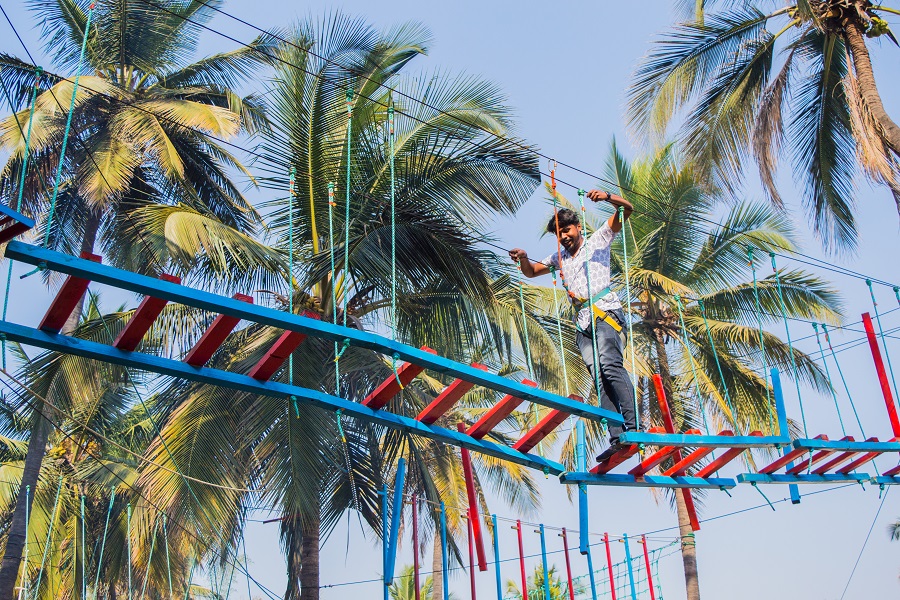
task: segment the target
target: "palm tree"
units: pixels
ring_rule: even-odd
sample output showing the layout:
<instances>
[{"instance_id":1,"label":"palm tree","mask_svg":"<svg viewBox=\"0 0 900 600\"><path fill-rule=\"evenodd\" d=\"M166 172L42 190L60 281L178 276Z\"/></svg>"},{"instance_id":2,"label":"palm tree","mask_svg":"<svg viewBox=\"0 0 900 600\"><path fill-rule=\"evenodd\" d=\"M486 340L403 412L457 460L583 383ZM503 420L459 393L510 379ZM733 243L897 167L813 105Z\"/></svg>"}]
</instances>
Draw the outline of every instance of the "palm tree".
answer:
<instances>
[{"instance_id":1,"label":"palm tree","mask_svg":"<svg viewBox=\"0 0 900 600\"><path fill-rule=\"evenodd\" d=\"M758 279L760 311L756 310L752 275L747 258L748 245L756 248L755 260L769 251L789 252L796 248L790 221L761 203L728 201L725 193L707 182L701 170L685 160L669 145L641 160L627 162L613 142L605 174L636 208L623 235L617 237L612 250L614 282L624 289L623 243L627 243L633 336L624 362L630 369L632 348L635 358L638 398L644 426L663 424L649 377L659 372L679 431L708 424L712 434L721 429L773 432L774 410L763 365L791 366L789 346L773 333L763 331L764 353L760 346L759 318L764 326L780 326L782 318L774 273ZM836 323L841 315L837 292L823 281L800 270L780 270L787 316ZM799 378L820 390L827 390L827 379L811 358L794 348ZM694 542L684 544L682 549L689 600L699 599ZM694 540L682 494L673 494L683 541ZM700 220L721 210L723 223L705 232ZM681 329L676 296L683 304L685 331ZM570 436L564 450L570 462L575 439ZM600 221L586 223L590 230Z\"/></svg>"},{"instance_id":2,"label":"palm tree","mask_svg":"<svg viewBox=\"0 0 900 600\"><path fill-rule=\"evenodd\" d=\"M401 569L394 582L389 588L389 593L391 600L415 600L416 597L427 598L432 595L434 586L433 576L427 576L422 583L419 590L419 595L417 595L414 585L414 570L413 565L407 565Z\"/></svg>"},{"instance_id":3,"label":"palm tree","mask_svg":"<svg viewBox=\"0 0 900 600\"><path fill-rule=\"evenodd\" d=\"M684 119L679 134L686 153L710 165L721 186L734 191L741 178L745 157L754 156L767 195L780 207L782 201L775 184L775 172L785 141L801 188L803 204L817 234L829 250L852 250L857 244L853 177L859 167L872 182L889 186L900 208L900 129L886 112L878 91L869 52L872 39L885 35L898 42L880 15L900 11L863 0L802 0L768 12L750 4L705 16L701 0L695 19L677 24L658 41L638 68L629 92L629 121L640 134L663 135L674 118Z\"/></svg>"},{"instance_id":4,"label":"palm tree","mask_svg":"<svg viewBox=\"0 0 900 600\"><path fill-rule=\"evenodd\" d=\"M47 70L35 80L37 67L8 54L0 54L0 77L11 94L17 113L0 121L0 146L10 155L0 174L0 194L6 203L14 205L25 154L25 125L29 120L28 98L33 84L38 86L23 200L24 212L45 217L39 227L52 247L69 252L92 252L98 244L114 263L137 271L159 273L168 263L148 255L143 246L148 241L138 233L128 238L122 230L137 232L130 212L156 204L171 206L170 227L183 228L185 222L219 222L248 233L260 224L259 216L232 181L229 170L246 171L220 142L259 128L265 121L257 99L236 94L235 85L257 65L264 62L272 38L263 35L248 47L190 62L189 57L196 50L198 32L222 2L164 0L161 10L144 3L102 1L88 8L89 0L37 0L30 5L41 19L46 50L63 72L81 67L80 87L75 98L71 137L61 172L58 205L51 223L48 207L62 144L74 81ZM35 486L50 428L40 416L35 422L18 502L11 524L10 542L0 567L0 597L10 597L18 569L24 532L24 486ZM70 334L80 318L80 305L63 331ZM88 28L85 65L79 65L80 48ZM167 236L153 241L167 250ZM138 240L138 244L125 244L126 239ZM93 11L89 30L89 10Z\"/></svg>"},{"instance_id":5,"label":"palm tree","mask_svg":"<svg viewBox=\"0 0 900 600\"><path fill-rule=\"evenodd\" d=\"M551 565L545 578L549 580L550 592L549 600L569 600L568 585L559 574L556 565ZM536 565L532 574L528 578L528 593L527 600L546 600L544 587L545 573L542 566ZM518 587L518 582L511 579L506 583L506 597L523 599L522 591ZM584 594L586 590L584 584L580 582L574 582L573 590L576 596Z\"/></svg>"},{"instance_id":6,"label":"palm tree","mask_svg":"<svg viewBox=\"0 0 900 600\"><path fill-rule=\"evenodd\" d=\"M900 540L900 519L888 526L888 534L892 541Z\"/></svg>"}]
</instances>

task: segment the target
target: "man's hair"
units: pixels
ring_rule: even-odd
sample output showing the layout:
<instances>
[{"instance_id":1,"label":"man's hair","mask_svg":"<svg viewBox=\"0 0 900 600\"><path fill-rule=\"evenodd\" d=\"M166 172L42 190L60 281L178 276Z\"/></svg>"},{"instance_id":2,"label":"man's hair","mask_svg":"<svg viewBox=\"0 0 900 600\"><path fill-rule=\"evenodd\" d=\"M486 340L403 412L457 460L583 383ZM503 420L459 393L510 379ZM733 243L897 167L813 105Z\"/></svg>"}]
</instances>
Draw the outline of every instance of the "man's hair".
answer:
<instances>
[{"instance_id":1,"label":"man's hair","mask_svg":"<svg viewBox=\"0 0 900 600\"><path fill-rule=\"evenodd\" d=\"M570 209L563 208L557 211L556 213L549 221L546 228L547 233L557 234L557 222L560 229L572 225L579 226L580 222L579 218L576 212Z\"/></svg>"}]
</instances>

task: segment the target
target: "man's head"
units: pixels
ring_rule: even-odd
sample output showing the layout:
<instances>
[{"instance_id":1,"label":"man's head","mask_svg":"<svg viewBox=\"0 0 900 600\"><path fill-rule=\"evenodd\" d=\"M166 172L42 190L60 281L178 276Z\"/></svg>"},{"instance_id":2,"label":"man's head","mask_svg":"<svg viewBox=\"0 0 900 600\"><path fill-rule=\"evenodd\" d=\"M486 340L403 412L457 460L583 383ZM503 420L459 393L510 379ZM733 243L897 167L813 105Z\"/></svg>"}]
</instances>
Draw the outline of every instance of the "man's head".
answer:
<instances>
[{"instance_id":1,"label":"man's head","mask_svg":"<svg viewBox=\"0 0 900 600\"><path fill-rule=\"evenodd\" d=\"M568 209L559 209L549 221L546 229L548 233L555 234L558 238L562 246L566 249L569 254L573 254L580 247L582 240L582 230L579 218L575 211Z\"/></svg>"}]
</instances>

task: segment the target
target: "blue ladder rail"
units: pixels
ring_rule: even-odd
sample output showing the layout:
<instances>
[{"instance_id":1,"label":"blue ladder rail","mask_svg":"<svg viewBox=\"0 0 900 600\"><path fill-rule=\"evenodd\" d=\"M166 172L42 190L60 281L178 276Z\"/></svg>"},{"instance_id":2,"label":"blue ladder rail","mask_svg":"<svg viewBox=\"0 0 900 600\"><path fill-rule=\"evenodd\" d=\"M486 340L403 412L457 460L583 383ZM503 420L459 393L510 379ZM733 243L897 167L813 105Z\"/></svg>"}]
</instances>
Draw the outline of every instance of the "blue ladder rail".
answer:
<instances>
[{"instance_id":1,"label":"blue ladder rail","mask_svg":"<svg viewBox=\"0 0 900 600\"><path fill-rule=\"evenodd\" d=\"M523 453L504 445L477 439L465 434L433 425L427 425L415 419L380 410L373 410L359 403L318 391L275 381L261 381L247 375L206 367L196 367L179 360L119 349L105 344L40 330L0 320L0 332L9 340L41 348L169 376L256 394L280 398L294 398L298 401L332 411L341 410L343 414L432 439L556 475L564 473L564 465L534 454Z\"/></svg>"},{"instance_id":2,"label":"blue ladder rail","mask_svg":"<svg viewBox=\"0 0 900 600\"><path fill-rule=\"evenodd\" d=\"M167 281L130 272L21 242L10 242L5 252L8 258L121 289L261 324L341 343L346 340L352 345L381 353L390 356L397 355L400 359L483 387L573 415L611 424L623 424L623 418L620 414L555 394L467 365L365 331L339 326L304 316L292 314L191 288Z\"/></svg>"},{"instance_id":3,"label":"blue ladder rail","mask_svg":"<svg viewBox=\"0 0 900 600\"><path fill-rule=\"evenodd\" d=\"M581 484L590 485L625 487L645 487L678 489L682 488L703 489L713 489L722 490L736 487L736 480L729 478L705 478L690 476L675 476L649 475L637 476L613 473L599 474L580 472L568 472L562 474L559 479L562 484L577 485Z\"/></svg>"}]
</instances>

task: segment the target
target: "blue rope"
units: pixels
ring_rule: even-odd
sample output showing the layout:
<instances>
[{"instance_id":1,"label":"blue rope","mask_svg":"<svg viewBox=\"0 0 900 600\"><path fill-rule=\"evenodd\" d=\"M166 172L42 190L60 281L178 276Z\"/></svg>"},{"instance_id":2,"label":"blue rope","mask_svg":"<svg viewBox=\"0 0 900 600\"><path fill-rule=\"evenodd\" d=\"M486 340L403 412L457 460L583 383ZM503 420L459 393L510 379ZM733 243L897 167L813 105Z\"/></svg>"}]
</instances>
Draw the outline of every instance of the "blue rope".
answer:
<instances>
[{"instance_id":1,"label":"blue rope","mask_svg":"<svg viewBox=\"0 0 900 600\"><path fill-rule=\"evenodd\" d=\"M126 509L127 528L126 529L127 551L127 596L128 600L132 600L133 596L132 581L132 555L131 532L132 508L131 504L128 502Z\"/></svg>"},{"instance_id":2,"label":"blue rope","mask_svg":"<svg viewBox=\"0 0 900 600\"><path fill-rule=\"evenodd\" d=\"M34 590L34 598L37 599L40 594L40 587L45 566L50 547L58 509L61 490L63 485L63 476L60 475L53 508L51 515L51 520L43 553L37 581Z\"/></svg>"},{"instance_id":3,"label":"blue rope","mask_svg":"<svg viewBox=\"0 0 900 600\"><path fill-rule=\"evenodd\" d=\"M825 369L829 384L829 388L831 392L842 431L842 435L846 436L846 431L841 414L837 397L824 351L819 334L818 324L812 323L818 347L820 351L820 355Z\"/></svg>"},{"instance_id":4,"label":"blue rope","mask_svg":"<svg viewBox=\"0 0 900 600\"><path fill-rule=\"evenodd\" d=\"M347 326L347 311L349 291L349 269L350 223L351 181L352 118L353 104L353 91L349 89L347 91L347 153L345 217L344 230L345 236L344 245L344 266L343 270L344 276L343 311L342 319L344 328Z\"/></svg>"},{"instance_id":5,"label":"blue rope","mask_svg":"<svg viewBox=\"0 0 900 600\"><path fill-rule=\"evenodd\" d=\"M28 542L29 536L30 506L30 485L26 485L25 496L25 549L21 581L22 581L22 587L19 596L20 600L24 596L27 600L28 596L28 583L29 579L28 574L28 564L30 543Z\"/></svg>"},{"instance_id":6,"label":"blue rope","mask_svg":"<svg viewBox=\"0 0 900 600\"><path fill-rule=\"evenodd\" d=\"M561 329L561 310L558 295L556 272L555 268L551 266L550 271L553 283L554 301L555 310L557 315L557 328L560 350L560 358L562 366L565 391L567 397L570 393L565 354L563 335Z\"/></svg>"},{"instance_id":7,"label":"blue rope","mask_svg":"<svg viewBox=\"0 0 900 600\"><path fill-rule=\"evenodd\" d=\"M698 303L703 318L706 331L723 388L725 397L732 419L735 429L735 433L740 434L740 429L737 420L737 416L732 403L728 389L715 344L708 321L703 300L699 298Z\"/></svg>"},{"instance_id":8,"label":"blue rope","mask_svg":"<svg viewBox=\"0 0 900 600\"><path fill-rule=\"evenodd\" d=\"M593 369L592 373L595 385L598 403L601 397L600 390L600 380L597 356L598 352L596 336L596 329L595 320L593 312L593 305L589 305L588 308L590 315L592 347L593 363ZM584 266L586 277L588 300L589 303L593 297L592 295L589 264L588 257L589 253L585 250L584 253ZM586 216L584 201L586 191L580 188L577 192L579 199L583 224ZM586 234L582 246L587 245L587 239ZM579 251L584 249L583 246Z\"/></svg>"},{"instance_id":9,"label":"blue rope","mask_svg":"<svg viewBox=\"0 0 900 600\"><path fill-rule=\"evenodd\" d=\"M288 284L288 295L289 313L293 315L293 297L294 293L293 276L294 260L293 221L293 201L295 193L295 168L291 166L289 184L288 211L289 223L288 227L289 239L289 261ZM291 352L288 358L288 365L289 385L293 385L293 352Z\"/></svg>"},{"instance_id":10,"label":"blue rope","mask_svg":"<svg viewBox=\"0 0 900 600\"><path fill-rule=\"evenodd\" d=\"M823 322L822 327L826 341L842 382L844 389L849 401L862 436L865 440L866 435L857 411L844 374L831 343L829 333L826 325Z\"/></svg>"},{"instance_id":11,"label":"blue rope","mask_svg":"<svg viewBox=\"0 0 900 600\"><path fill-rule=\"evenodd\" d=\"M891 378L895 401L900 403L900 396L898 396L898 390L890 356L881 321L877 303L872 286L872 282L867 279L866 283L869 289L872 300L877 323L879 331L879 335L881 339Z\"/></svg>"},{"instance_id":12,"label":"blue rope","mask_svg":"<svg viewBox=\"0 0 900 600\"><path fill-rule=\"evenodd\" d=\"M115 499L115 487L111 485L110 499L107 512L102 539L99 556L97 563L97 571L95 577L95 582L94 586L95 594L99 584L99 580L105 548L108 533L109 523Z\"/></svg>"},{"instance_id":13,"label":"blue rope","mask_svg":"<svg viewBox=\"0 0 900 600\"><path fill-rule=\"evenodd\" d=\"M626 291L626 310L624 312L628 327L628 339L632 368L631 376L632 380L634 409L636 420L639 416L637 397L637 383L636 360L634 348L634 342L632 321L631 314L631 299L630 284L629 267L627 247L627 236L625 232L626 222L624 218L624 206L619 206L617 211L618 215L618 219L622 226L622 241Z\"/></svg>"},{"instance_id":14,"label":"blue rope","mask_svg":"<svg viewBox=\"0 0 900 600\"><path fill-rule=\"evenodd\" d=\"M689 339L684 320L682 303L679 295L674 296L679 316L679 319L683 337L683 341L690 364L698 401L704 424L706 434L709 435L710 433L705 407L703 405L702 395L699 384L694 358L690 349Z\"/></svg>"},{"instance_id":15,"label":"blue rope","mask_svg":"<svg viewBox=\"0 0 900 600\"><path fill-rule=\"evenodd\" d=\"M798 397L798 401L801 413L801 417L803 426L804 436L808 438L808 433L798 374L787 317L787 314L779 272L776 265L775 256L774 252L769 252L773 271L775 276L781 311L785 327L786 335L788 343L794 381Z\"/></svg>"},{"instance_id":16,"label":"blue rope","mask_svg":"<svg viewBox=\"0 0 900 600\"><path fill-rule=\"evenodd\" d=\"M160 518L156 517L151 542L151 546L149 551L146 571L141 591L140 600L144 600L145 594L149 580L151 563L156 543L157 533Z\"/></svg>"},{"instance_id":17,"label":"blue rope","mask_svg":"<svg viewBox=\"0 0 900 600\"><path fill-rule=\"evenodd\" d=\"M773 406L769 381L769 377L762 320L761 315L762 314L758 288L758 283L752 246L747 246L748 263L752 270L755 310L755 314L757 321L759 335L760 351L763 369L762 368L766 392L768 419L769 417L769 431L774 433L773 410Z\"/></svg>"},{"instance_id":18,"label":"blue rope","mask_svg":"<svg viewBox=\"0 0 900 600\"><path fill-rule=\"evenodd\" d=\"M332 303L333 323L337 326L337 295L336 288L337 284L336 273L336 267L333 219L333 210L336 205L334 198L334 183L328 182L328 220L329 232L331 279L331 291ZM338 351L338 344L335 340L334 345L335 383L336 395L339 395L339 382L340 372L338 362L342 353ZM345 339L345 346L349 345Z\"/></svg>"}]
</instances>

